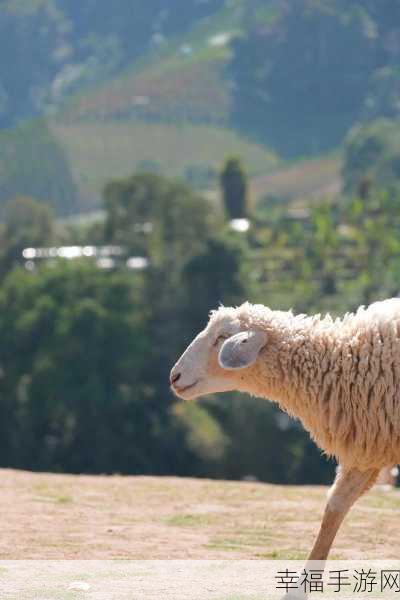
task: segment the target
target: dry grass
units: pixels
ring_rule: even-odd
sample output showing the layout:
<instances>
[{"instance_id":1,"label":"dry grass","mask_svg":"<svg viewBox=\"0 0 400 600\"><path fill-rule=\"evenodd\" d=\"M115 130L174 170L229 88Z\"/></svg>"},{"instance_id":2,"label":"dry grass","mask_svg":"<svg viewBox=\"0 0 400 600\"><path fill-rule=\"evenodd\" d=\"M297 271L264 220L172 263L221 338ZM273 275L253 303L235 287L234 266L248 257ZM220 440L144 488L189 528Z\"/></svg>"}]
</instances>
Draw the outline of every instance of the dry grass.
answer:
<instances>
[{"instance_id":1,"label":"dry grass","mask_svg":"<svg viewBox=\"0 0 400 600\"><path fill-rule=\"evenodd\" d=\"M323 487L297 487L269 485L258 483L148 477L101 477L40 474L3 470L0 474L1 485L0 508L2 519L2 534L0 538L0 559L126 559L204 559L245 558L302 559L307 555L318 527L326 497L327 489ZM332 558L371 559L378 557L388 559L397 557L398 513L400 506L400 491L386 492L374 491L359 502L347 519L335 543Z\"/></svg>"}]
</instances>

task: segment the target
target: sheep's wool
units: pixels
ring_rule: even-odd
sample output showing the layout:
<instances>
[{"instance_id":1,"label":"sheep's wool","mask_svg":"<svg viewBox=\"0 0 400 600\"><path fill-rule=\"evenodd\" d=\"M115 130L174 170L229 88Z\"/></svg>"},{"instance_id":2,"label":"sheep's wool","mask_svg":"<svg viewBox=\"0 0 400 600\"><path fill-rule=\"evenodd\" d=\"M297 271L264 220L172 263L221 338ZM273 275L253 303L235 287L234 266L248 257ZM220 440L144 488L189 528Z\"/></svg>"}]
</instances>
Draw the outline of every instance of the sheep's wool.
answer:
<instances>
[{"instance_id":1,"label":"sheep's wool","mask_svg":"<svg viewBox=\"0 0 400 600\"><path fill-rule=\"evenodd\" d=\"M295 315L291 312L273 311L262 305L245 304L235 309L222 307L211 315L211 322L233 316L250 329L261 329L267 332L268 340L256 363L236 375L238 389L276 401L288 413L299 418L316 442L327 454L335 456L344 467L354 466L362 470L400 463L400 300L393 299L375 303L367 308L360 307L355 314L347 314L341 319L334 320L330 317Z\"/></svg>"}]
</instances>

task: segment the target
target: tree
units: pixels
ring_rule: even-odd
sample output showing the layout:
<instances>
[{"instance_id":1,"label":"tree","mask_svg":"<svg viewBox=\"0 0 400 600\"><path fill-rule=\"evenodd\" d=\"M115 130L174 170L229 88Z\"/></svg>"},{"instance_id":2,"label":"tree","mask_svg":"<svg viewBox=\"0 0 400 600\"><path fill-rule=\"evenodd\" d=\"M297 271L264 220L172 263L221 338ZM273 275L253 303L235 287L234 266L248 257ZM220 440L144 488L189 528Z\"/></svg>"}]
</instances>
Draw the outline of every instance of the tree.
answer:
<instances>
[{"instance_id":1,"label":"tree","mask_svg":"<svg viewBox=\"0 0 400 600\"><path fill-rule=\"evenodd\" d=\"M52 211L49 207L38 201L32 198L26 197L17 197L6 204L5 211L5 221L1 243L1 247L2 254L1 261L3 270L8 270L17 264L21 263L23 249L27 247L34 247L47 245L53 240L54 232L54 223Z\"/></svg>"},{"instance_id":2,"label":"tree","mask_svg":"<svg viewBox=\"0 0 400 600\"><path fill-rule=\"evenodd\" d=\"M352 194L357 193L364 196L367 188L386 186L400 182L400 127L398 122L385 119L379 119L364 126L354 127L349 133L345 142L345 147L343 169L344 186L346 193Z\"/></svg>"},{"instance_id":3,"label":"tree","mask_svg":"<svg viewBox=\"0 0 400 600\"><path fill-rule=\"evenodd\" d=\"M155 174L145 173L109 183L104 189L104 200L106 213L105 232L105 239L110 242L124 245L132 253L148 256L154 265L164 268L166 264L175 269L190 256L202 248L206 234L211 227L211 208L207 201L185 184Z\"/></svg>"},{"instance_id":4,"label":"tree","mask_svg":"<svg viewBox=\"0 0 400 600\"><path fill-rule=\"evenodd\" d=\"M246 244L243 240L239 240L234 234L228 235L220 234L209 238L203 252L198 254L187 261L182 273L181 283L185 299L182 314L185 329L194 332L202 327L209 311L218 307L220 303L227 305L237 305L247 300L250 292L250 286L247 267L248 261L248 249Z\"/></svg>"},{"instance_id":5,"label":"tree","mask_svg":"<svg viewBox=\"0 0 400 600\"><path fill-rule=\"evenodd\" d=\"M2 465L8 464L22 468L61 470L76 472L150 472L157 460L157 432L153 428L154 415L147 406L147 396L140 386L142 366L150 359L151 344L145 333L146 323L141 300L141 279L128 273L109 273L85 263L70 264L61 261L51 267L44 267L34 274L17 269L7 277L0 291L0 361L2 372L0 383L0 419L8 431L2 434L3 453L1 457Z\"/></svg>"},{"instance_id":6,"label":"tree","mask_svg":"<svg viewBox=\"0 0 400 600\"><path fill-rule=\"evenodd\" d=\"M226 212L231 219L240 218L245 218L248 213L248 190L247 177L243 166L239 158L232 157L226 161L221 173L220 180L222 190L223 200Z\"/></svg>"}]
</instances>

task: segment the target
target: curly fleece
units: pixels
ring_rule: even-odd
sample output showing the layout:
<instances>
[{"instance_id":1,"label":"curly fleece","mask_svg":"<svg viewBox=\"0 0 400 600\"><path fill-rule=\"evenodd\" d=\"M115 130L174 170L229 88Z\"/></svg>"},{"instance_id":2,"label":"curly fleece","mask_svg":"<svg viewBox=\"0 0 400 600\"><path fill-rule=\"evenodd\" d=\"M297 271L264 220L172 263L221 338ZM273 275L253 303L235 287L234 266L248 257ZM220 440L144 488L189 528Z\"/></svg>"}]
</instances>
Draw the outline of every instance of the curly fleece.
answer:
<instances>
[{"instance_id":1,"label":"curly fleece","mask_svg":"<svg viewBox=\"0 0 400 600\"><path fill-rule=\"evenodd\" d=\"M267 343L255 364L237 374L237 388L257 396L265 397L277 402L287 413L300 419L318 445L329 455L334 455L345 468L354 467L364 470L400 463L400 300L393 299L375 303L368 308L360 307L355 314L346 314L343 318L334 320L330 317L295 315L291 312L273 311L262 305L245 304L237 308L222 307L211 314L210 327L227 318L240 320L241 327L264 330L267 334Z\"/></svg>"}]
</instances>

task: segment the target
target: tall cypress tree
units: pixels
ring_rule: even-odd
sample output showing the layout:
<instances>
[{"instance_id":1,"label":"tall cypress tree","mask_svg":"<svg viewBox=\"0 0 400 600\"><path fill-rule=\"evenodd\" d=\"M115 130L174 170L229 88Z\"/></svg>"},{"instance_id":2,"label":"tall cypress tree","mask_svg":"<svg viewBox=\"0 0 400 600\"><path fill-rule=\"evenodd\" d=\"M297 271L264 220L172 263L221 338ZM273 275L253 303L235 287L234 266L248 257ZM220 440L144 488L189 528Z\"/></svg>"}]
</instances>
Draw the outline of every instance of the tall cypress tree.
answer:
<instances>
[{"instance_id":1,"label":"tall cypress tree","mask_svg":"<svg viewBox=\"0 0 400 600\"><path fill-rule=\"evenodd\" d=\"M220 181L225 209L230 219L240 218L244 218L248 215L247 202L247 190L248 186L246 173L240 159L232 157L227 159L220 175Z\"/></svg>"}]
</instances>

